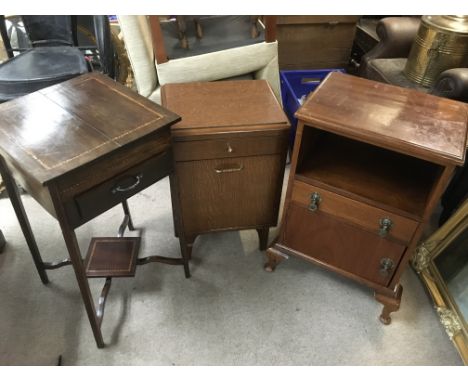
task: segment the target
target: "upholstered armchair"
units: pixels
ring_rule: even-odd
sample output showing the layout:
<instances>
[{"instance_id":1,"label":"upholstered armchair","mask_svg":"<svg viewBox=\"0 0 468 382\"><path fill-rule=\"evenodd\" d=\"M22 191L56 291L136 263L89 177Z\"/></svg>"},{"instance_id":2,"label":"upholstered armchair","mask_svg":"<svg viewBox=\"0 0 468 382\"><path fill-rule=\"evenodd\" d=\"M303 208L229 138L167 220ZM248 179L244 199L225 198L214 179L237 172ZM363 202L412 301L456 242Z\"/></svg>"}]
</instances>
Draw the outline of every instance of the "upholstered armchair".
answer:
<instances>
[{"instance_id":1,"label":"upholstered armchair","mask_svg":"<svg viewBox=\"0 0 468 382\"><path fill-rule=\"evenodd\" d=\"M202 81L212 81L236 78L264 79L268 81L277 98L280 99L280 92L278 58L278 51L274 28L275 22L274 17L266 17L265 25L258 38L251 38L249 28L246 29L246 41L239 43L228 40L232 33L228 30L220 30L215 28L235 28L237 24L244 21L238 19L232 20L219 20L217 25L213 24L218 20L209 20L205 22L202 43L189 43L190 47L194 46L195 52L184 52L175 58L171 57L171 50L177 42L168 35L174 26L165 21L161 22L157 16L126 16L120 15L118 19L125 44L134 75L134 84L136 92L160 104L160 88L163 84ZM218 38L220 42L208 47L211 35L211 39ZM200 46L197 52L195 48L198 44Z\"/></svg>"},{"instance_id":2,"label":"upholstered armchair","mask_svg":"<svg viewBox=\"0 0 468 382\"><path fill-rule=\"evenodd\" d=\"M446 70L440 74L432 88L423 87L408 80L402 73L413 42L417 34L420 21L418 17L389 17L379 21L376 31L381 41L362 58L359 75L363 77L381 82L412 88L439 96L468 102L468 68L458 68ZM468 165L458 168L455 175L444 194L441 203L443 208L440 218L439 224L443 224L463 201L468 197Z\"/></svg>"},{"instance_id":3,"label":"upholstered armchair","mask_svg":"<svg viewBox=\"0 0 468 382\"><path fill-rule=\"evenodd\" d=\"M423 87L410 81L402 73L405 66L410 50L419 28L420 19L416 17L388 17L379 21L376 31L381 41L370 51L362 57L361 64L359 70L359 76L378 81L415 89L436 95L457 100L468 101L468 68L457 68L444 71L439 76L435 84L432 88Z\"/></svg>"}]
</instances>

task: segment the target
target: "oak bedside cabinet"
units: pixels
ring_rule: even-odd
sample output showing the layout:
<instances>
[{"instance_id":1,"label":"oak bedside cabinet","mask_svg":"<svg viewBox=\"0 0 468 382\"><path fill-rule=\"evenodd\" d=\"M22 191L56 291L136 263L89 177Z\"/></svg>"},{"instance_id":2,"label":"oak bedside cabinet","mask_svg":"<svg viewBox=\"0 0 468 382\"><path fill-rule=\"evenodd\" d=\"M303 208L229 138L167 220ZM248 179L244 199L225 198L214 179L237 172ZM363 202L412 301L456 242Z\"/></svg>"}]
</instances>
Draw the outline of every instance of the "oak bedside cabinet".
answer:
<instances>
[{"instance_id":1,"label":"oak bedside cabinet","mask_svg":"<svg viewBox=\"0 0 468 382\"><path fill-rule=\"evenodd\" d=\"M375 292L375 298L384 305L380 319L385 325L391 322L390 313L399 309L402 291L399 280L431 215L451 177L456 166L464 163L467 127L467 111L463 103L339 73L331 73L295 114L299 120L280 232L275 244L267 250L268 261L264 269L272 272L279 261L292 255L319 265L371 287Z\"/></svg>"},{"instance_id":2,"label":"oak bedside cabinet","mask_svg":"<svg viewBox=\"0 0 468 382\"><path fill-rule=\"evenodd\" d=\"M183 232L176 232L189 258L194 240L199 234L225 230L256 229L259 236L261 249L266 250L269 227L277 225L278 214L288 141L289 122L267 82L263 80L204 82L166 85L162 87L162 104L182 117L181 121L171 127L174 162L174 174L171 178L171 189L174 211L175 226L182 227Z\"/></svg>"}]
</instances>

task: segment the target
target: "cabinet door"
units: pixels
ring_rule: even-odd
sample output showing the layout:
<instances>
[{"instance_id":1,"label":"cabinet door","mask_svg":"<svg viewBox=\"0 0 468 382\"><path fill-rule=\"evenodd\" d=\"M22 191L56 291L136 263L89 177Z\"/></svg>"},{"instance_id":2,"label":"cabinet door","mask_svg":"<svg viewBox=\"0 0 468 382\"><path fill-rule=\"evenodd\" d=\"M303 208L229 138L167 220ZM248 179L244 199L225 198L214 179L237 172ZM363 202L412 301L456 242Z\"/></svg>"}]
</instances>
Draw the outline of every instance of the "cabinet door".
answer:
<instances>
[{"instance_id":1,"label":"cabinet door","mask_svg":"<svg viewBox=\"0 0 468 382\"><path fill-rule=\"evenodd\" d=\"M377 235L359 228L320 211L311 212L306 208L290 203L288 210L282 242L286 246L311 258L335 268L345 271L364 279L384 286L388 285L397 267L406 247L398 243L388 240Z\"/></svg>"},{"instance_id":2,"label":"cabinet door","mask_svg":"<svg viewBox=\"0 0 468 382\"><path fill-rule=\"evenodd\" d=\"M246 228L260 226L276 225L284 170L284 155L267 155L261 156L181 162L176 162L176 173L179 184L180 203L184 224L184 228L187 233L198 233L224 229Z\"/></svg>"}]
</instances>

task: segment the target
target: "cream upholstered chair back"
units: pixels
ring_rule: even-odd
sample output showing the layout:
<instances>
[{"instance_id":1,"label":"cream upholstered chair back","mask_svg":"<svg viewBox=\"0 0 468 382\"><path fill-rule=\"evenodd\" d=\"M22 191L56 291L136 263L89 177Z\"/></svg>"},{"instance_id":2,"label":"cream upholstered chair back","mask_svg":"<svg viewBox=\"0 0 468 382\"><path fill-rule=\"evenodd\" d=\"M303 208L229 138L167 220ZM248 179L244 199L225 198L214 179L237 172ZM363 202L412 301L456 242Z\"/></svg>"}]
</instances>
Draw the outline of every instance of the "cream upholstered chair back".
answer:
<instances>
[{"instance_id":1,"label":"cream upholstered chair back","mask_svg":"<svg viewBox=\"0 0 468 382\"><path fill-rule=\"evenodd\" d=\"M158 86L158 82L154 57L151 31L148 20L146 16L125 16L117 16L123 37L129 60L132 68L133 74L134 86L138 93L146 97L150 98Z\"/></svg>"},{"instance_id":2,"label":"cream upholstered chair back","mask_svg":"<svg viewBox=\"0 0 468 382\"><path fill-rule=\"evenodd\" d=\"M160 32L154 24L155 17L151 20L146 16L118 16L121 29L131 65L133 70L136 89L139 93L149 98L155 102L160 103L160 86L170 83L176 83L202 81L215 81L252 73L254 79L264 79L268 81L276 97L280 100L280 90L277 41L264 42L187 57L169 60L156 60L153 51L153 45L159 57L164 56L165 50L161 39L155 38L154 34Z\"/></svg>"}]
</instances>

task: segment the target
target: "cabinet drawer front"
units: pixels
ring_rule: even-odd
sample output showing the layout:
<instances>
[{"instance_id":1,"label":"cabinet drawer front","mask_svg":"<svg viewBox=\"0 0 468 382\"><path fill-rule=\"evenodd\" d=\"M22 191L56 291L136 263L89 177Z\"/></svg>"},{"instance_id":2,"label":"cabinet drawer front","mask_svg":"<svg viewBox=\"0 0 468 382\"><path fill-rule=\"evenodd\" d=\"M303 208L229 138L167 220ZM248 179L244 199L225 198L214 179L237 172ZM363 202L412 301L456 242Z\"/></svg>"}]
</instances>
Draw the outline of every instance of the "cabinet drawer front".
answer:
<instances>
[{"instance_id":1,"label":"cabinet drawer front","mask_svg":"<svg viewBox=\"0 0 468 382\"><path fill-rule=\"evenodd\" d=\"M311 206L311 197L316 192L320 197L320 202L318 202L317 210L324 212L357 225L371 232L378 234L381 229L381 219L390 219L391 225L387 232L382 232L384 237L401 241L405 243L409 243L419 223L410 219L395 214L340 195L327 190L298 181L294 181L292 200L306 207ZM316 213L311 211L312 214Z\"/></svg>"},{"instance_id":2,"label":"cabinet drawer front","mask_svg":"<svg viewBox=\"0 0 468 382\"><path fill-rule=\"evenodd\" d=\"M252 228L257 226L276 225L284 170L284 155L268 155L262 156L183 162L176 162L175 169L178 185L184 228L187 233L199 233L225 229Z\"/></svg>"},{"instance_id":3,"label":"cabinet drawer front","mask_svg":"<svg viewBox=\"0 0 468 382\"><path fill-rule=\"evenodd\" d=\"M383 239L377 235L358 228L319 211L312 215L307 209L291 202L288 210L282 242L288 247L320 262L345 271L364 279L384 286L388 285L406 248L404 245Z\"/></svg>"},{"instance_id":4,"label":"cabinet drawer front","mask_svg":"<svg viewBox=\"0 0 468 382\"><path fill-rule=\"evenodd\" d=\"M172 160L170 151L166 151L139 164L88 190L78 195L71 199L66 208L71 220L76 225L80 225L106 211L112 207L125 200L169 174L172 168Z\"/></svg>"},{"instance_id":5,"label":"cabinet drawer front","mask_svg":"<svg viewBox=\"0 0 468 382\"><path fill-rule=\"evenodd\" d=\"M180 142L174 142L173 151L174 149L174 159L177 161L184 161L223 158L233 158L243 156L263 155L272 154L278 154L284 152L287 146L287 133L274 136L238 137L231 137L201 140L197 140Z\"/></svg>"}]
</instances>

